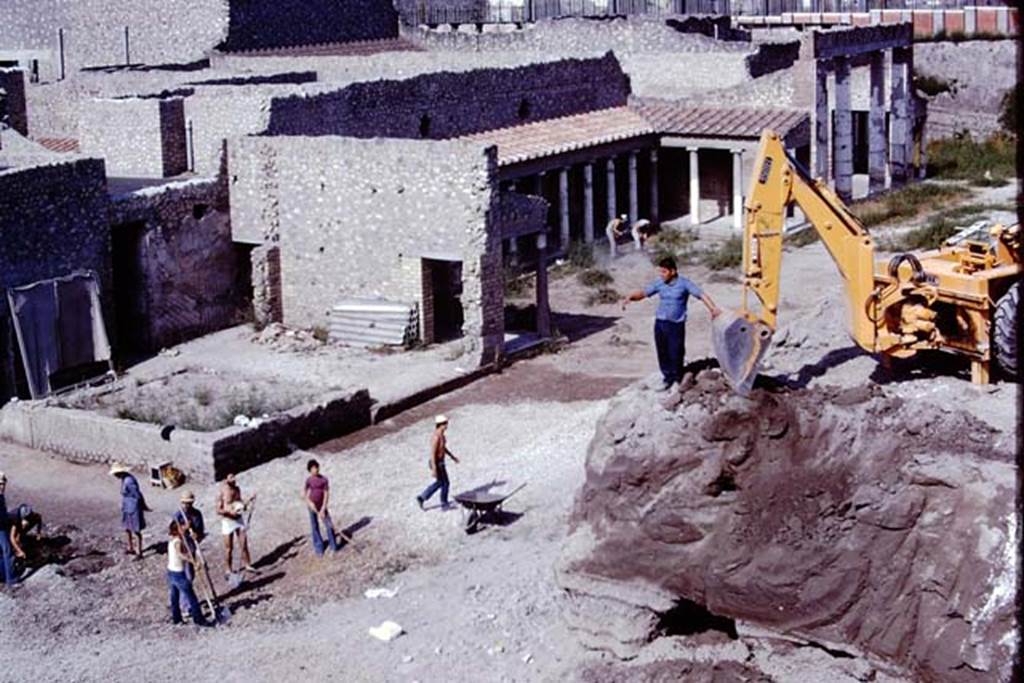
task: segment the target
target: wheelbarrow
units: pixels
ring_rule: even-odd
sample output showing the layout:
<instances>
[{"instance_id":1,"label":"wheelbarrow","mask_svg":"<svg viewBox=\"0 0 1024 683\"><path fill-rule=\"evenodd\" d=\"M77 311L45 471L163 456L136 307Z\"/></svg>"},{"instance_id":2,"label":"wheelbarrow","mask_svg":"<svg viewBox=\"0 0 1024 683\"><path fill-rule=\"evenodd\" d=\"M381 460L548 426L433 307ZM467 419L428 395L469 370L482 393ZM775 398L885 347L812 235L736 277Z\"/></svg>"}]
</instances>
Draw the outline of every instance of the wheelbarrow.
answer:
<instances>
[{"instance_id":1,"label":"wheelbarrow","mask_svg":"<svg viewBox=\"0 0 1024 683\"><path fill-rule=\"evenodd\" d=\"M465 533L470 534L476 533L482 523L495 522L502 512L502 507L505 501L524 487L525 483L507 493L494 493L484 490L474 490L456 494L453 498L463 507L463 518Z\"/></svg>"}]
</instances>

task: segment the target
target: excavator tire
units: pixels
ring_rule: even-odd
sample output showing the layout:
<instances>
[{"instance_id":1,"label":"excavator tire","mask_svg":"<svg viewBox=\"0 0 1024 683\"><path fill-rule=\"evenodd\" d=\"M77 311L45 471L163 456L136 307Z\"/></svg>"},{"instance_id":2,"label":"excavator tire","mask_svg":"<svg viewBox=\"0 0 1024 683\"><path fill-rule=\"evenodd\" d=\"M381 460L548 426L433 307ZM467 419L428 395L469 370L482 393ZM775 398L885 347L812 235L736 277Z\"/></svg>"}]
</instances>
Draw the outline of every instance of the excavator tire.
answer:
<instances>
[{"instance_id":1,"label":"excavator tire","mask_svg":"<svg viewBox=\"0 0 1024 683\"><path fill-rule=\"evenodd\" d=\"M1011 379L1019 380L1018 361L1019 303L1019 283L1014 283L1010 288L997 302L994 315L992 334L995 359L1003 373Z\"/></svg>"}]
</instances>

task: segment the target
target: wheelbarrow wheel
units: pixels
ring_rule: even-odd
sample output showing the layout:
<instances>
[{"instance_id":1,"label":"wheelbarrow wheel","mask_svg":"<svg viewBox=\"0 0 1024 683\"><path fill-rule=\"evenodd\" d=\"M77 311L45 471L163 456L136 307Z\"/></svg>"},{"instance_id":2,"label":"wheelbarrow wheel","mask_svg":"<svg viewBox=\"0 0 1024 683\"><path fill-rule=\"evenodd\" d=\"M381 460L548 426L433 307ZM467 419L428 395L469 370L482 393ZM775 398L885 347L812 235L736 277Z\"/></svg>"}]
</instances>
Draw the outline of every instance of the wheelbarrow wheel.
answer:
<instances>
[{"instance_id":1,"label":"wheelbarrow wheel","mask_svg":"<svg viewBox=\"0 0 1024 683\"><path fill-rule=\"evenodd\" d=\"M476 532L481 518L481 513L475 509L471 509L466 520L465 527L465 532L468 534L472 534Z\"/></svg>"}]
</instances>

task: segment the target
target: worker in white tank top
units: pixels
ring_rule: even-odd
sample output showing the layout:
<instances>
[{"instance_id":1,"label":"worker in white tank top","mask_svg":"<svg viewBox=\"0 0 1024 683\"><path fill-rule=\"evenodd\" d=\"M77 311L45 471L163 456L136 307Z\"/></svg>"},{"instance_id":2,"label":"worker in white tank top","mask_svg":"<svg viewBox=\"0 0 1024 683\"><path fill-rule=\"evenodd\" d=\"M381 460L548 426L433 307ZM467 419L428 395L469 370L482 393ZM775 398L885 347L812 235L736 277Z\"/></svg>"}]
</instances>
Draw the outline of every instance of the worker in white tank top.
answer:
<instances>
[{"instance_id":1,"label":"worker in white tank top","mask_svg":"<svg viewBox=\"0 0 1024 683\"><path fill-rule=\"evenodd\" d=\"M198 600L193 588L192 583L184 571L186 563L194 565L194 560L184 548L181 528L177 521L172 521L169 526L168 550L167 577L168 581L171 616L173 624L179 624L183 622L179 600L182 595L188 606L188 610L194 624L201 625L208 625L204 617Z\"/></svg>"}]
</instances>

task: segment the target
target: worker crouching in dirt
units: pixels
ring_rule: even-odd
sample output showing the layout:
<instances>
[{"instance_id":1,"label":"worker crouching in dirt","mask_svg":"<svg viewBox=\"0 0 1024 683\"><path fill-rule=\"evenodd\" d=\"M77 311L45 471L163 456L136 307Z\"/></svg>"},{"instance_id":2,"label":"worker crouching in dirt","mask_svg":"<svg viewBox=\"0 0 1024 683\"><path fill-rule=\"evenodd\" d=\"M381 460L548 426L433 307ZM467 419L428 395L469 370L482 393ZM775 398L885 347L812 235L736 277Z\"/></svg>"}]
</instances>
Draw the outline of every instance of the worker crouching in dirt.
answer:
<instances>
[{"instance_id":1,"label":"worker crouching in dirt","mask_svg":"<svg viewBox=\"0 0 1024 683\"><path fill-rule=\"evenodd\" d=\"M40 539L31 537L34 531L41 536L42 526L42 517L26 504L20 504L15 508L14 513L9 515L10 521L10 540L17 560L21 562L23 568L28 559L28 553L25 548L32 542L38 543Z\"/></svg>"},{"instance_id":2,"label":"worker crouching in dirt","mask_svg":"<svg viewBox=\"0 0 1024 683\"><path fill-rule=\"evenodd\" d=\"M656 315L654 334L659 367L663 378L663 390L667 390L681 381L685 359L685 327L689 297L694 296L704 303L713 318L721 312L713 300L694 283L679 274L674 257L664 257L658 263L659 278L644 289L630 293L622 302L623 310L631 302L639 301L657 294L659 299Z\"/></svg>"},{"instance_id":3,"label":"worker crouching in dirt","mask_svg":"<svg viewBox=\"0 0 1024 683\"><path fill-rule=\"evenodd\" d=\"M179 624L183 622L180 602L183 597L193 623L200 626L205 626L209 625L204 617L191 580L184 570L188 566L192 566L192 576L195 572L194 561L194 555L185 547L184 533L177 521L171 521L168 528L167 577L169 589L169 599L172 623Z\"/></svg>"},{"instance_id":4,"label":"worker crouching in dirt","mask_svg":"<svg viewBox=\"0 0 1024 683\"><path fill-rule=\"evenodd\" d=\"M328 505L330 492L328 479L320 474L320 467L317 460L312 459L307 462L308 477L305 482L303 496L308 509L313 547L317 556L322 556L325 551L324 537L326 537L327 545L334 552L339 551L336 534L329 511ZM324 528L322 538L320 526L321 522Z\"/></svg>"},{"instance_id":5,"label":"worker crouching in dirt","mask_svg":"<svg viewBox=\"0 0 1024 683\"><path fill-rule=\"evenodd\" d=\"M5 496L7 480L6 475L0 471L0 558L5 586L10 590L17 582L14 563L15 559L15 549L11 542L10 534L11 520L6 504Z\"/></svg>"},{"instance_id":6,"label":"worker crouching in dirt","mask_svg":"<svg viewBox=\"0 0 1024 683\"><path fill-rule=\"evenodd\" d=\"M146 504L137 480L130 472L126 465L116 462L111 466L110 474L120 479L121 508L122 514L122 525L125 531L127 540L126 554L135 555L136 559L141 560L143 555L142 530L146 528L144 512L150 510Z\"/></svg>"}]
</instances>

